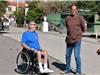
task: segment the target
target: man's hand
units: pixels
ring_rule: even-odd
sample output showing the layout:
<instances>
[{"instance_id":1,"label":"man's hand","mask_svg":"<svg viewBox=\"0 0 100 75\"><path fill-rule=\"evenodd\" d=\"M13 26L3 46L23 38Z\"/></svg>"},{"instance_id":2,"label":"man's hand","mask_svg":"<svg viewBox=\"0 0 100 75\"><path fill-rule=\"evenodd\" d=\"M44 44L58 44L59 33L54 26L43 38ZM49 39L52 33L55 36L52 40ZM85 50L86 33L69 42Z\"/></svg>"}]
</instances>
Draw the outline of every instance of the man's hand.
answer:
<instances>
[{"instance_id":1,"label":"man's hand","mask_svg":"<svg viewBox=\"0 0 100 75\"><path fill-rule=\"evenodd\" d=\"M32 48L29 50L33 50L31 51L36 52L36 49Z\"/></svg>"}]
</instances>

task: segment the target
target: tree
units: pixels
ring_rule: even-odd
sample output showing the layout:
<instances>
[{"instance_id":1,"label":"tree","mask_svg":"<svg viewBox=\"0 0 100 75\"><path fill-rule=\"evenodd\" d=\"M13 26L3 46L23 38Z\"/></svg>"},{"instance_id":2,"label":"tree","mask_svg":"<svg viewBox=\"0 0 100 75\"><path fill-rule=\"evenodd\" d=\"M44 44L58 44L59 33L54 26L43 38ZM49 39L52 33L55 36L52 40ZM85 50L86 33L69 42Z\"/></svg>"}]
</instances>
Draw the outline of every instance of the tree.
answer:
<instances>
[{"instance_id":1,"label":"tree","mask_svg":"<svg viewBox=\"0 0 100 75\"><path fill-rule=\"evenodd\" d=\"M43 10L43 13L47 15L47 14L51 12L56 12L54 13L59 12L64 12L66 10L67 6L65 1L49 1L47 2L41 2L41 6Z\"/></svg>"},{"instance_id":2,"label":"tree","mask_svg":"<svg viewBox=\"0 0 100 75\"><path fill-rule=\"evenodd\" d=\"M6 9L5 9L8 5L6 1L0 1L0 18L6 11Z\"/></svg>"},{"instance_id":3,"label":"tree","mask_svg":"<svg viewBox=\"0 0 100 75\"><path fill-rule=\"evenodd\" d=\"M86 9L86 10L88 9L93 13L91 14L95 14L97 11L100 15L100 1L77 1L76 3L78 7L82 9Z\"/></svg>"},{"instance_id":4,"label":"tree","mask_svg":"<svg viewBox=\"0 0 100 75\"><path fill-rule=\"evenodd\" d=\"M22 27L24 23L25 15L24 14L24 10L25 9L21 8L15 12L14 13L13 15L17 16L16 17L16 21L18 25L18 27Z\"/></svg>"},{"instance_id":5,"label":"tree","mask_svg":"<svg viewBox=\"0 0 100 75\"><path fill-rule=\"evenodd\" d=\"M29 11L27 13L27 19L28 21L33 20L37 22L38 24L40 21L40 19L43 14L43 11L41 7L39 6L40 2L38 1L33 1L29 3L28 2L29 7Z\"/></svg>"}]
</instances>

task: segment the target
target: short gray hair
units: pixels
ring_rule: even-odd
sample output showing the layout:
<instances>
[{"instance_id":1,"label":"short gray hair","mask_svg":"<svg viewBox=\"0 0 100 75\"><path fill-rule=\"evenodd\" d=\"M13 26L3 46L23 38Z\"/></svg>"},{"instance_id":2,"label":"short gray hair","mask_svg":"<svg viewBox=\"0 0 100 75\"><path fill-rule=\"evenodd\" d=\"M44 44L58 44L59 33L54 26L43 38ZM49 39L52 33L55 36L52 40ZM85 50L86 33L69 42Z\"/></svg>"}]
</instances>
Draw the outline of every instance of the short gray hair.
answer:
<instances>
[{"instance_id":1,"label":"short gray hair","mask_svg":"<svg viewBox=\"0 0 100 75\"><path fill-rule=\"evenodd\" d=\"M30 26L32 22L36 23L34 22L36 21L30 21L28 24L28 29L30 29L29 24Z\"/></svg>"}]
</instances>

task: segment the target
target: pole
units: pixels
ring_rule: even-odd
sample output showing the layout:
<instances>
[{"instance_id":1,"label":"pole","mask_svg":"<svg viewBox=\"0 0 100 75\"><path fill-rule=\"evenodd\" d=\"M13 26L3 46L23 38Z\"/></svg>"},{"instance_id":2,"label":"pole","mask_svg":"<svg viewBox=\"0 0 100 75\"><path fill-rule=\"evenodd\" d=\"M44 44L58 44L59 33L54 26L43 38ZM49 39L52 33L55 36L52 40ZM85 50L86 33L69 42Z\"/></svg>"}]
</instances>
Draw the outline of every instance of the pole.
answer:
<instances>
[{"instance_id":1,"label":"pole","mask_svg":"<svg viewBox=\"0 0 100 75\"><path fill-rule=\"evenodd\" d=\"M26 29L26 18L27 14L29 7L28 9L28 4L25 4L25 13L24 22L24 26Z\"/></svg>"},{"instance_id":2,"label":"pole","mask_svg":"<svg viewBox=\"0 0 100 75\"><path fill-rule=\"evenodd\" d=\"M26 28L26 16L25 14L24 21L24 28Z\"/></svg>"},{"instance_id":3,"label":"pole","mask_svg":"<svg viewBox=\"0 0 100 75\"><path fill-rule=\"evenodd\" d=\"M17 2L17 6L16 10L18 11L18 0L17 0L16 4Z\"/></svg>"}]
</instances>

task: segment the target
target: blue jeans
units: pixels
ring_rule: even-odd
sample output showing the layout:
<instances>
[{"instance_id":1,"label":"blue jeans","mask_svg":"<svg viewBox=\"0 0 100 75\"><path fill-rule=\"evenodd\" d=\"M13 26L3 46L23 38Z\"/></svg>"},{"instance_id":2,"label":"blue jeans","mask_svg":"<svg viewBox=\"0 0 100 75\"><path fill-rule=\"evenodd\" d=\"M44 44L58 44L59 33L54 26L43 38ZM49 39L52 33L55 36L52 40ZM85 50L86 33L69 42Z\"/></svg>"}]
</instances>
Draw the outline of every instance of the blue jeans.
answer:
<instances>
[{"instance_id":1,"label":"blue jeans","mask_svg":"<svg viewBox=\"0 0 100 75\"><path fill-rule=\"evenodd\" d=\"M80 53L81 41L77 41L79 42L76 42L72 44L67 44L66 55L66 69L69 73L71 70L71 66L70 65L72 52L74 48L74 55L76 63L76 72L81 73L81 62Z\"/></svg>"}]
</instances>

